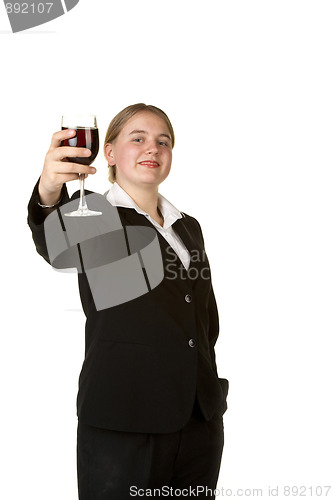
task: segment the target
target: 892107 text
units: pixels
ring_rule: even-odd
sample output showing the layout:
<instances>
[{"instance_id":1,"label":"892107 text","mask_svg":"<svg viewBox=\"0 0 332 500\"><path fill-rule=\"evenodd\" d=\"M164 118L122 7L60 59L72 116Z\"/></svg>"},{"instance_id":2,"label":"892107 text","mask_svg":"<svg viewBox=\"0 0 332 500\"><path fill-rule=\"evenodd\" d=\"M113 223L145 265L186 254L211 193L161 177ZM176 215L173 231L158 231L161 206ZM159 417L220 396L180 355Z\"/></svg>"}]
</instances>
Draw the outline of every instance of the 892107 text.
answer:
<instances>
[{"instance_id":1,"label":"892107 text","mask_svg":"<svg viewBox=\"0 0 332 500\"><path fill-rule=\"evenodd\" d=\"M51 10L53 3L48 2L24 3L20 3L17 2L13 3L5 3L6 10L8 14L48 14Z\"/></svg>"}]
</instances>

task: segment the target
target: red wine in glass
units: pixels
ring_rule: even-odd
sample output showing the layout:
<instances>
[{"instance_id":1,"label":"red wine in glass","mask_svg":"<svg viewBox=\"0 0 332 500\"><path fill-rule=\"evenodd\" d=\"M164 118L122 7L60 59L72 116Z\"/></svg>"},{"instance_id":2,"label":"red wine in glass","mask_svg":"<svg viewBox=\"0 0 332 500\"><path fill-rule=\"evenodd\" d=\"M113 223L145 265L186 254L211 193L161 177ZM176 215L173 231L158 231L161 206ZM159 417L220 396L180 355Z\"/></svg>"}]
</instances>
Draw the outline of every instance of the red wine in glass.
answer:
<instances>
[{"instance_id":1,"label":"red wine in glass","mask_svg":"<svg viewBox=\"0 0 332 500\"><path fill-rule=\"evenodd\" d=\"M91 150L91 155L88 157L67 157L65 161L86 165L90 165L95 159L99 150L99 137L96 116L94 115L64 115L62 118L62 130L71 129L76 131L76 135L69 139L64 140L61 144L63 146L78 147L86 148ZM85 176L81 174L79 175L80 185L80 197L78 209L64 215L73 217L88 216L93 216L102 215L102 212L89 210L86 201L84 191L84 182Z\"/></svg>"},{"instance_id":2,"label":"red wine in glass","mask_svg":"<svg viewBox=\"0 0 332 500\"><path fill-rule=\"evenodd\" d=\"M91 155L88 157L69 157L65 160L67 161L86 165L90 165L95 159L98 153L99 149L99 137L98 128L86 127L69 127L72 129L76 131L76 136L72 138L62 141L61 146L69 146L86 148L91 150ZM62 127L62 131L68 129L68 127Z\"/></svg>"}]
</instances>

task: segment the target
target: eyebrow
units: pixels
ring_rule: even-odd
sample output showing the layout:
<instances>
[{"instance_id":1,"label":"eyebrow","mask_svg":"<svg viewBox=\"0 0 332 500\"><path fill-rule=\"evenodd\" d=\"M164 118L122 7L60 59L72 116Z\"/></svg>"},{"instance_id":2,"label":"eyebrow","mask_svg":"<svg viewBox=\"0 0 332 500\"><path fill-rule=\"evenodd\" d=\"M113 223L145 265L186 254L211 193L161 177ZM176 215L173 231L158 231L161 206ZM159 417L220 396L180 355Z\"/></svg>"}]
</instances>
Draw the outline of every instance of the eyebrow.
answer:
<instances>
[{"instance_id":1,"label":"eyebrow","mask_svg":"<svg viewBox=\"0 0 332 500\"><path fill-rule=\"evenodd\" d=\"M128 134L131 135L133 135L139 133L147 134L148 132L144 130L143 130L136 129L132 131ZM171 138L170 135L162 133L158 135L160 136L158 137L165 137L169 139L171 142Z\"/></svg>"}]
</instances>

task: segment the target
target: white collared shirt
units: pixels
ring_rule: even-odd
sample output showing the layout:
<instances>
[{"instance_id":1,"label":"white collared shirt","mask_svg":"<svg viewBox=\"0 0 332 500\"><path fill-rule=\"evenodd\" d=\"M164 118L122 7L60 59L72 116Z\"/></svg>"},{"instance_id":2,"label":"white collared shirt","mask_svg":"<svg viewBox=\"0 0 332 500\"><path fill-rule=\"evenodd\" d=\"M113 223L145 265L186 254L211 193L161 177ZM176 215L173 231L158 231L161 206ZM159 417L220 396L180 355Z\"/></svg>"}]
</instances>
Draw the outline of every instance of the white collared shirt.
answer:
<instances>
[{"instance_id":1,"label":"white collared shirt","mask_svg":"<svg viewBox=\"0 0 332 500\"><path fill-rule=\"evenodd\" d=\"M190 264L190 254L181 239L173 229L172 224L178 219L183 217L180 211L175 208L168 200L159 193L158 194L158 207L164 219L164 225L162 226L158 223L148 214L141 209L134 201L127 192L122 189L119 184L115 182L105 194L107 200L114 206L118 206L135 209L137 213L144 215L155 227L177 254L187 271Z\"/></svg>"}]
</instances>

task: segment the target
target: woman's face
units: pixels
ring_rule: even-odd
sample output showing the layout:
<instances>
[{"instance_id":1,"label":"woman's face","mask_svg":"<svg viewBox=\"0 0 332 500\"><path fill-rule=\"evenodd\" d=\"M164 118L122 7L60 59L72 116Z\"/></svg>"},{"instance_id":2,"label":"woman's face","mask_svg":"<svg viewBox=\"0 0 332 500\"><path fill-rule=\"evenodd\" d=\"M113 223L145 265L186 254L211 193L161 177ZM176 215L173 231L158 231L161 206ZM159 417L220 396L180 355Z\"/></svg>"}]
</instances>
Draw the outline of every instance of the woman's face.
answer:
<instances>
[{"instance_id":1,"label":"woman's face","mask_svg":"<svg viewBox=\"0 0 332 500\"><path fill-rule=\"evenodd\" d=\"M113 143L105 145L105 157L110 165L116 165L116 180L120 185L153 186L155 187L165 180L170 171L172 158L172 147L170 133L164 120L153 113L144 111L138 113L129 119Z\"/></svg>"}]
</instances>

